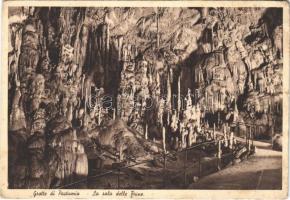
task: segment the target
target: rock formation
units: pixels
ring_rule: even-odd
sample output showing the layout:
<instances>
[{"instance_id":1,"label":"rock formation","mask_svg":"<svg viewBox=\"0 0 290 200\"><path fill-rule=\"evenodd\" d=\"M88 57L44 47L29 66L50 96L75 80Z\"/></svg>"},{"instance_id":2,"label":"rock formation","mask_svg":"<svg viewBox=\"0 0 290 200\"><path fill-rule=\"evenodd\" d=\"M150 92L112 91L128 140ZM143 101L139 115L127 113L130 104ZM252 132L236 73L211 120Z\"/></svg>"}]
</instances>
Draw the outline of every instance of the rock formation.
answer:
<instances>
[{"instance_id":1,"label":"rock formation","mask_svg":"<svg viewBox=\"0 0 290 200\"><path fill-rule=\"evenodd\" d=\"M112 152L112 162L117 162L162 151L153 141L162 139L163 151L169 148L177 149L189 147L194 143L216 137L211 133L204 131L204 127L219 128L230 125L231 131L240 130L246 131L245 123L255 123L259 125L255 132L256 136L269 136L269 133L281 133L282 103L282 70L283 66L282 29L282 13L280 9L250 8L113 8L76 8L39 7L35 8L14 8L9 11L9 124L9 188L42 188L57 187L88 175L88 166L89 144L98 145Z\"/></svg>"}]
</instances>

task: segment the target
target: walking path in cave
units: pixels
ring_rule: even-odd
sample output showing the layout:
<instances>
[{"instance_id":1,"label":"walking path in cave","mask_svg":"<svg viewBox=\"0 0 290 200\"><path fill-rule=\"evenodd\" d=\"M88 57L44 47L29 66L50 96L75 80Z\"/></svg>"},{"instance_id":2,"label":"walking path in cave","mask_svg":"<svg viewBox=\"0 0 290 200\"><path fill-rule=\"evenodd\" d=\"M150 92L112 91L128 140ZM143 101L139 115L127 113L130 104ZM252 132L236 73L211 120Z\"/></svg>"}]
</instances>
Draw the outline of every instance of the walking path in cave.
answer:
<instances>
[{"instance_id":1,"label":"walking path in cave","mask_svg":"<svg viewBox=\"0 0 290 200\"><path fill-rule=\"evenodd\" d=\"M195 189L282 189L282 152L275 151L271 149L271 144L268 143L255 141L254 144L257 148L257 152L246 160L240 163L226 168L218 172L205 177L201 179L197 182L190 185L188 188Z\"/></svg>"}]
</instances>

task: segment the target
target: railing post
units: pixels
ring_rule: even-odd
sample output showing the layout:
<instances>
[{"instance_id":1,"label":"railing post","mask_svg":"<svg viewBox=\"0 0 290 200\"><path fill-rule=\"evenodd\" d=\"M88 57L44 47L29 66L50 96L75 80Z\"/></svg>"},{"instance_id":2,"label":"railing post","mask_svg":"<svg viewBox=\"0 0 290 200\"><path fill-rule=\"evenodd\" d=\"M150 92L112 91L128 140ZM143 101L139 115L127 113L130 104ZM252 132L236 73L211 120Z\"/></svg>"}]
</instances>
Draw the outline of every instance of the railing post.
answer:
<instances>
[{"instance_id":1,"label":"railing post","mask_svg":"<svg viewBox=\"0 0 290 200\"><path fill-rule=\"evenodd\" d=\"M248 151L252 150L251 149L251 145L250 141L252 136L252 130L250 125L250 129L248 141Z\"/></svg>"},{"instance_id":2,"label":"railing post","mask_svg":"<svg viewBox=\"0 0 290 200\"><path fill-rule=\"evenodd\" d=\"M217 133L215 131L216 127L214 122L213 127L213 136L215 140L215 134Z\"/></svg>"},{"instance_id":3,"label":"railing post","mask_svg":"<svg viewBox=\"0 0 290 200\"><path fill-rule=\"evenodd\" d=\"M231 162L233 166L234 164L234 151L235 150L231 149Z\"/></svg>"},{"instance_id":4,"label":"railing post","mask_svg":"<svg viewBox=\"0 0 290 200\"><path fill-rule=\"evenodd\" d=\"M229 148L232 149L233 149L233 141L234 137L233 132L230 132L230 137Z\"/></svg>"},{"instance_id":5,"label":"railing post","mask_svg":"<svg viewBox=\"0 0 290 200\"><path fill-rule=\"evenodd\" d=\"M252 134L251 143L253 149L254 146L254 134Z\"/></svg>"},{"instance_id":6,"label":"railing post","mask_svg":"<svg viewBox=\"0 0 290 200\"><path fill-rule=\"evenodd\" d=\"M118 167L118 172L117 185L117 189L120 189L120 169Z\"/></svg>"},{"instance_id":7,"label":"railing post","mask_svg":"<svg viewBox=\"0 0 290 200\"><path fill-rule=\"evenodd\" d=\"M120 165L119 166L118 164L118 170L117 185L118 190L120 187L120 182L119 184L120 180ZM121 162L122 158L122 148L120 148L119 150L119 165Z\"/></svg>"},{"instance_id":8,"label":"railing post","mask_svg":"<svg viewBox=\"0 0 290 200\"><path fill-rule=\"evenodd\" d=\"M166 152L164 152L163 157L163 186L165 189L166 185Z\"/></svg>"},{"instance_id":9,"label":"railing post","mask_svg":"<svg viewBox=\"0 0 290 200\"><path fill-rule=\"evenodd\" d=\"M184 166L184 187L186 187L186 169L187 155L187 147L185 150Z\"/></svg>"},{"instance_id":10,"label":"railing post","mask_svg":"<svg viewBox=\"0 0 290 200\"><path fill-rule=\"evenodd\" d=\"M248 144L248 133L249 129L247 125L246 126L246 147Z\"/></svg>"},{"instance_id":11,"label":"railing post","mask_svg":"<svg viewBox=\"0 0 290 200\"><path fill-rule=\"evenodd\" d=\"M272 137L274 137L275 133L275 119L273 119L273 121L271 131Z\"/></svg>"},{"instance_id":12,"label":"railing post","mask_svg":"<svg viewBox=\"0 0 290 200\"><path fill-rule=\"evenodd\" d=\"M202 174L202 170L201 159L201 155L199 155L199 178L200 178Z\"/></svg>"}]
</instances>

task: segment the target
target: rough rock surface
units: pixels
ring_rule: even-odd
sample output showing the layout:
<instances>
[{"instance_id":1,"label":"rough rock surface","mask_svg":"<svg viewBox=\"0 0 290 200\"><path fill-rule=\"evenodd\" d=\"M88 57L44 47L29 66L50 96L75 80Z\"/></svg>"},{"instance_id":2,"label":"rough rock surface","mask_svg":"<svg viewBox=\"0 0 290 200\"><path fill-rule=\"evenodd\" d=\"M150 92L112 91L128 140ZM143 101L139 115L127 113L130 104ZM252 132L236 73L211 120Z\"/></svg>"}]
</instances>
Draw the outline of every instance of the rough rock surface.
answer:
<instances>
[{"instance_id":1,"label":"rough rock surface","mask_svg":"<svg viewBox=\"0 0 290 200\"><path fill-rule=\"evenodd\" d=\"M282 26L282 12L275 8L136 8L58 8L54 7L20 8L9 8L9 176L9 188L43 188L56 187L72 181L79 177L85 177L88 173L88 145L97 143L102 147L107 146L114 151L117 160L132 156L136 157L146 155L146 152L160 152L160 148L143 139L139 134L144 134L146 139L164 139L163 143L170 142L174 149L187 146L186 140L196 140L196 132L200 132L201 124L211 126L226 124L241 124L236 128L247 133L246 123L255 123L257 128L253 131L255 136L262 137L282 131L282 73L283 69ZM181 96L186 97L184 102L180 102ZM165 137L165 131L172 134Z\"/></svg>"}]
</instances>

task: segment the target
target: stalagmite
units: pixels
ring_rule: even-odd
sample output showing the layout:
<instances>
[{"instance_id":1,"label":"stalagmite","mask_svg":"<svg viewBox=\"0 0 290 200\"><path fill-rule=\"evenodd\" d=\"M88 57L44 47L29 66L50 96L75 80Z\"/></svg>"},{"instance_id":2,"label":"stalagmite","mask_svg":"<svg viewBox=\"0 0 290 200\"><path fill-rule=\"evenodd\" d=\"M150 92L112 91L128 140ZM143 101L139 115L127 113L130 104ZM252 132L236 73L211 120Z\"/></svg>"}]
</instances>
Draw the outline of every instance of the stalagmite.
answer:
<instances>
[{"instance_id":1,"label":"stalagmite","mask_svg":"<svg viewBox=\"0 0 290 200\"><path fill-rule=\"evenodd\" d=\"M177 109L177 113L179 114L181 107L181 88L180 83L181 85L180 81L181 77L179 75L178 80L178 94Z\"/></svg>"},{"instance_id":2,"label":"stalagmite","mask_svg":"<svg viewBox=\"0 0 290 200\"><path fill-rule=\"evenodd\" d=\"M220 128L220 111L218 111L218 128Z\"/></svg>"},{"instance_id":3,"label":"stalagmite","mask_svg":"<svg viewBox=\"0 0 290 200\"><path fill-rule=\"evenodd\" d=\"M213 131L213 139L216 140L216 133L217 132Z\"/></svg>"},{"instance_id":4,"label":"stalagmite","mask_svg":"<svg viewBox=\"0 0 290 200\"><path fill-rule=\"evenodd\" d=\"M227 123L225 123L223 127L223 134L226 134L227 132Z\"/></svg>"},{"instance_id":5,"label":"stalagmite","mask_svg":"<svg viewBox=\"0 0 290 200\"><path fill-rule=\"evenodd\" d=\"M171 90L170 77L170 73L168 73L167 78L167 100L166 98L167 106L166 104L167 108L165 109L170 110L171 110Z\"/></svg>"},{"instance_id":6,"label":"stalagmite","mask_svg":"<svg viewBox=\"0 0 290 200\"><path fill-rule=\"evenodd\" d=\"M113 120L117 119L116 118L116 111L114 107L113 109Z\"/></svg>"},{"instance_id":7,"label":"stalagmite","mask_svg":"<svg viewBox=\"0 0 290 200\"><path fill-rule=\"evenodd\" d=\"M15 79L15 83L16 87L15 92L12 103L12 108L9 121L9 130L16 131L14 130L18 130L22 128L26 128L25 114L23 111L23 109L21 101L21 96L22 96L19 86L20 88L20 83L16 76Z\"/></svg>"},{"instance_id":8,"label":"stalagmite","mask_svg":"<svg viewBox=\"0 0 290 200\"><path fill-rule=\"evenodd\" d=\"M221 108L221 94L219 90L218 97L218 110L222 109Z\"/></svg>"},{"instance_id":9,"label":"stalagmite","mask_svg":"<svg viewBox=\"0 0 290 200\"><path fill-rule=\"evenodd\" d=\"M85 97L84 110L84 116L86 119L87 107L87 88L85 88Z\"/></svg>"},{"instance_id":10,"label":"stalagmite","mask_svg":"<svg viewBox=\"0 0 290 200\"><path fill-rule=\"evenodd\" d=\"M207 128L209 128L209 124L208 119L205 124ZM215 124L214 123L214 125L215 125Z\"/></svg>"},{"instance_id":11,"label":"stalagmite","mask_svg":"<svg viewBox=\"0 0 290 200\"><path fill-rule=\"evenodd\" d=\"M208 104L208 94L206 90L205 92L205 105L207 108Z\"/></svg>"},{"instance_id":12,"label":"stalagmite","mask_svg":"<svg viewBox=\"0 0 290 200\"><path fill-rule=\"evenodd\" d=\"M92 102L92 98L91 87L89 87L89 98L88 107L91 108L92 107L92 103L90 102Z\"/></svg>"},{"instance_id":13,"label":"stalagmite","mask_svg":"<svg viewBox=\"0 0 290 200\"><path fill-rule=\"evenodd\" d=\"M108 23L106 30L106 46L107 54L108 54L110 46L110 27Z\"/></svg>"},{"instance_id":14,"label":"stalagmite","mask_svg":"<svg viewBox=\"0 0 290 200\"><path fill-rule=\"evenodd\" d=\"M145 127L145 138L147 141L148 137L148 124L146 124Z\"/></svg>"},{"instance_id":15,"label":"stalagmite","mask_svg":"<svg viewBox=\"0 0 290 200\"><path fill-rule=\"evenodd\" d=\"M208 17L208 12L209 8L202 8L201 15L202 19L206 19L207 15Z\"/></svg>"},{"instance_id":16,"label":"stalagmite","mask_svg":"<svg viewBox=\"0 0 290 200\"><path fill-rule=\"evenodd\" d=\"M70 103L69 108L67 111L67 117L68 121L72 121L73 117L73 105L71 104Z\"/></svg>"},{"instance_id":17,"label":"stalagmite","mask_svg":"<svg viewBox=\"0 0 290 200\"><path fill-rule=\"evenodd\" d=\"M228 140L227 133L225 133L224 136L224 146L227 147L228 147Z\"/></svg>"},{"instance_id":18,"label":"stalagmite","mask_svg":"<svg viewBox=\"0 0 290 200\"><path fill-rule=\"evenodd\" d=\"M272 113L272 99L271 96L269 100L268 98L269 109L269 113Z\"/></svg>"},{"instance_id":19,"label":"stalagmite","mask_svg":"<svg viewBox=\"0 0 290 200\"><path fill-rule=\"evenodd\" d=\"M87 156L84 150L84 148L82 144L78 144L77 147L76 163L75 170L75 174L78 176L82 176L84 177L88 175L88 161Z\"/></svg>"},{"instance_id":20,"label":"stalagmite","mask_svg":"<svg viewBox=\"0 0 290 200\"><path fill-rule=\"evenodd\" d=\"M82 100L84 97L84 84L85 80L85 76L84 73L81 77L81 88Z\"/></svg>"},{"instance_id":21,"label":"stalagmite","mask_svg":"<svg viewBox=\"0 0 290 200\"><path fill-rule=\"evenodd\" d=\"M162 134L163 148L164 152L166 152L166 134L165 127L162 127Z\"/></svg>"},{"instance_id":22,"label":"stalagmite","mask_svg":"<svg viewBox=\"0 0 290 200\"><path fill-rule=\"evenodd\" d=\"M195 133L194 131L192 143L194 143L192 144L196 143L197 135L196 131Z\"/></svg>"},{"instance_id":23,"label":"stalagmite","mask_svg":"<svg viewBox=\"0 0 290 200\"><path fill-rule=\"evenodd\" d=\"M249 127L250 129L248 141L248 149L250 152L251 148L251 144L250 140L253 139L252 136L252 127L251 126Z\"/></svg>"},{"instance_id":24,"label":"stalagmite","mask_svg":"<svg viewBox=\"0 0 290 200\"><path fill-rule=\"evenodd\" d=\"M123 40L123 36L120 36L118 39L118 59L121 60L122 60L122 52Z\"/></svg>"},{"instance_id":25,"label":"stalagmite","mask_svg":"<svg viewBox=\"0 0 290 200\"><path fill-rule=\"evenodd\" d=\"M234 136L233 132L230 133L230 137L229 148L232 149L233 149L233 144Z\"/></svg>"},{"instance_id":26,"label":"stalagmite","mask_svg":"<svg viewBox=\"0 0 290 200\"><path fill-rule=\"evenodd\" d=\"M187 143L188 145L186 146L190 147L195 143L194 138L194 131L192 127L193 126L190 126L188 134L188 139Z\"/></svg>"},{"instance_id":27,"label":"stalagmite","mask_svg":"<svg viewBox=\"0 0 290 200\"><path fill-rule=\"evenodd\" d=\"M9 138L13 140L15 135L27 135L23 144L25 151L29 146L29 154L20 157L28 166L22 170L24 178L35 178L46 181L42 167L51 168L51 154L55 154L56 175L52 174L51 180L61 179L60 184L73 182L74 175L88 176L88 158L93 171L99 173L135 162L149 159L150 164L140 171L138 164L135 170L148 175L147 168L151 168L151 160L159 157L157 153L170 153L164 160L164 167L171 170L171 149L178 150L206 144L205 148L189 151L189 162L195 163L195 154L199 154L201 165L208 161L213 164L211 157L216 155L225 167L228 163L228 154L237 154L246 148L251 149L250 142L253 136L268 137L271 126L272 134L280 132L282 120L282 80L275 80L281 78L283 63L282 52L275 52L281 58L272 60L268 58L275 45L275 38L260 38L261 30L251 30L267 15L269 10L260 10L258 18L246 15L247 9L215 8L162 8L152 14L152 8L117 8L111 7L101 8L35 8L39 11L21 21L19 34L9 24L10 34L9 72L8 123ZM247 134L247 144L240 142L236 145L233 130L239 121L238 135ZM110 179L100 176L96 187L117 187ZM117 174L125 188L131 184L124 181L124 173L120 171ZM9 159L9 170L13 168L12 175L19 168ZM246 129L250 122L260 130L254 132ZM255 52L266 45L259 61ZM177 172L180 158L177 153L174 157ZM260 89L260 94L250 89L252 77L255 89ZM14 152L14 141L9 141L9 145ZM281 26L274 20L269 20L273 25ZM259 100L264 111L259 111ZM167 138L170 143L170 148L166 147ZM38 173L32 171L40 165ZM50 185L47 187L58 187L63 185ZM246 18L249 22L238 22ZM39 142L32 141L39 136ZM99 184L106 179L105 185ZM164 189L168 186L165 179ZM212 170L205 166L203 170ZM185 173L185 179L191 174ZM18 83L13 83L14 76ZM38 146L36 150L32 150L34 146Z\"/></svg>"},{"instance_id":28,"label":"stalagmite","mask_svg":"<svg viewBox=\"0 0 290 200\"><path fill-rule=\"evenodd\" d=\"M98 125L102 124L101 123L101 115L102 107L99 107L98 114Z\"/></svg>"},{"instance_id":29,"label":"stalagmite","mask_svg":"<svg viewBox=\"0 0 290 200\"><path fill-rule=\"evenodd\" d=\"M217 157L220 159L222 155L221 146L221 140L219 140L218 143L218 150Z\"/></svg>"},{"instance_id":30,"label":"stalagmite","mask_svg":"<svg viewBox=\"0 0 290 200\"><path fill-rule=\"evenodd\" d=\"M212 95L211 100L211 111L214 112L214 100Z\"/></svg>"},{"instance_id":31,"label":"stalagmite","mask_svg":"<svg viewBox=\"0 0 290 200\"><path fill-rule=\"evenodd\" d=\"M182 134L182 139L181 144L182 142L182 147L183 149L186 148L187 143L186 140L188 133L188 131L184 128L183 127Z\"/></svg>"},{"instance_id":32,"label":"stalagmite","mask_svg":"<svg viewBox=\"0 0 290 200\"><path fill-rule=\"evenodd\" d=\"M253 84L254 90L257 90L257 73L254 73L254 77L253 81L254 79Z\"/></svg>"},{"instance_id":33,"label":"stalagmite","mask_svg":"<svg viewBox=\"0 0 290 200\"><path fill-rule=\"evenodd\" d=\"M167 111L167 126L170 126L170 113L171 112Z\"/></svg>"}]
</instances>

